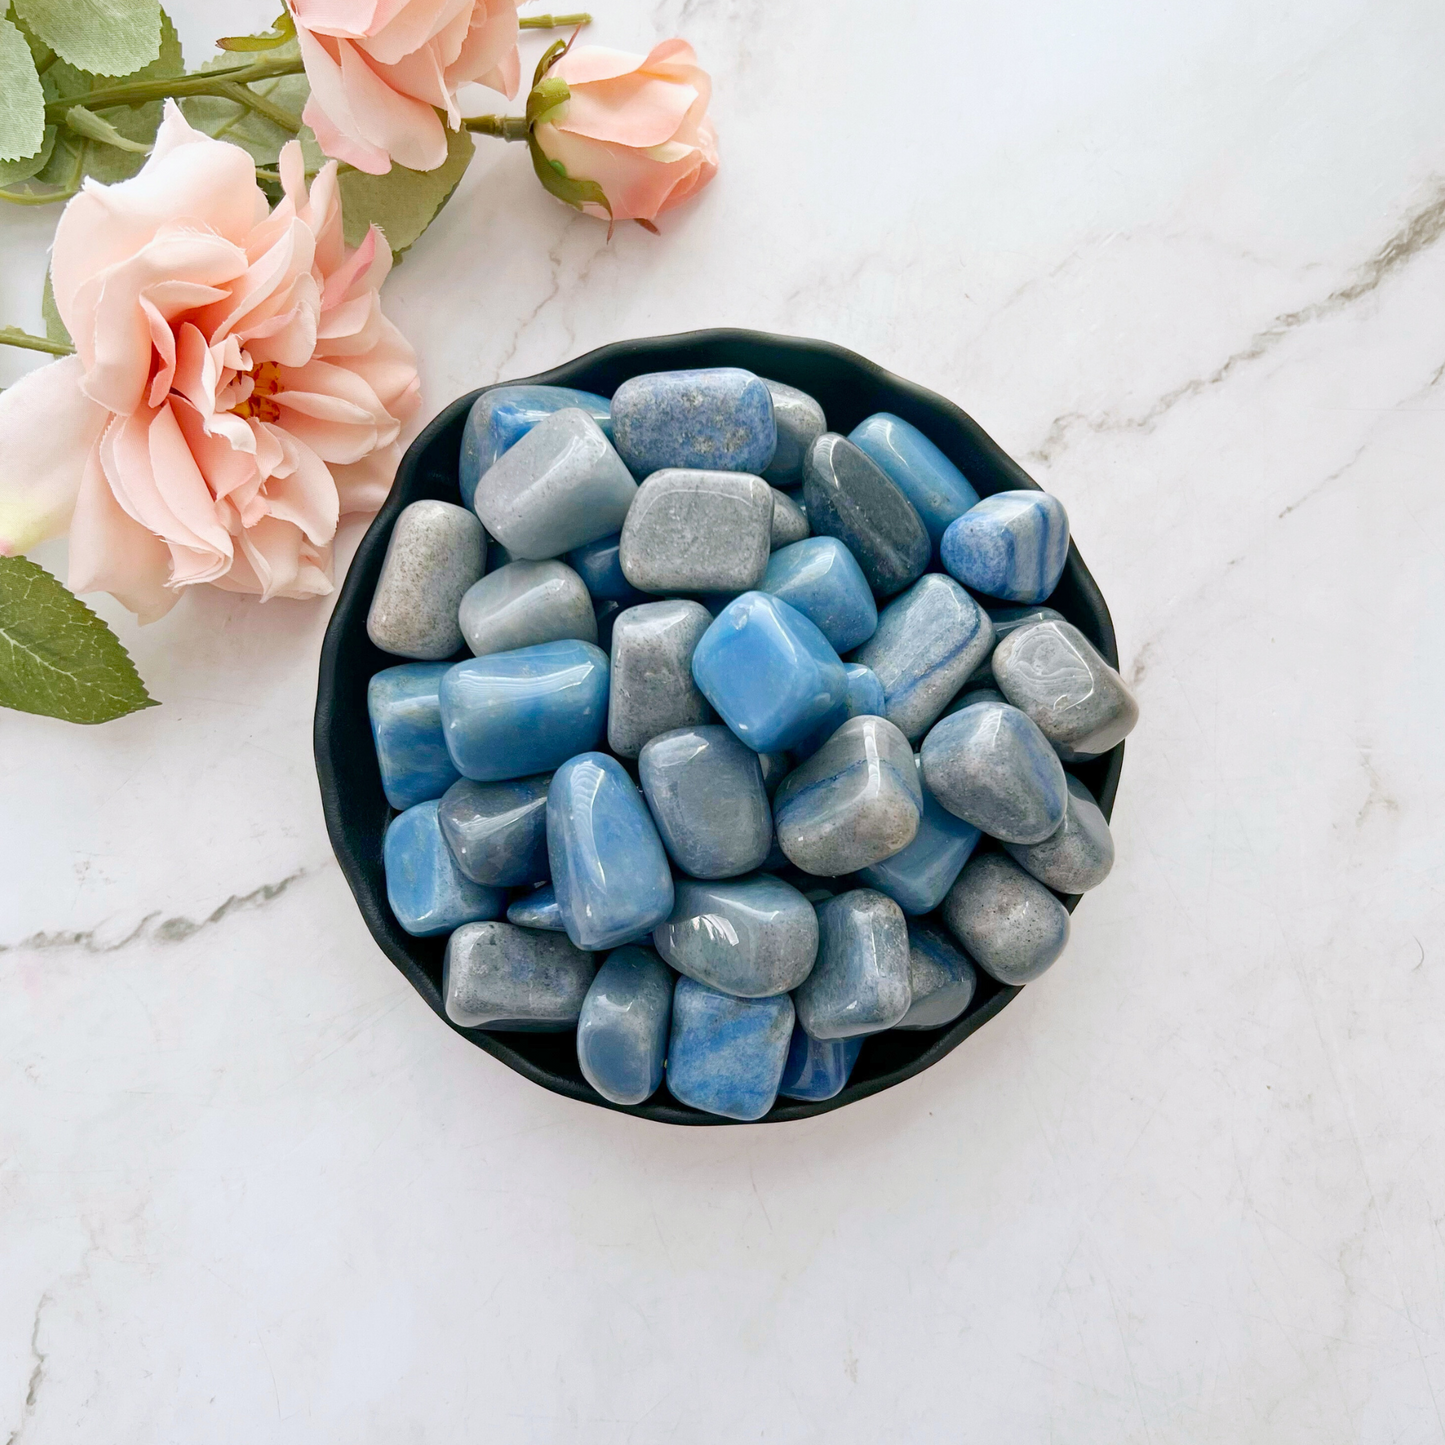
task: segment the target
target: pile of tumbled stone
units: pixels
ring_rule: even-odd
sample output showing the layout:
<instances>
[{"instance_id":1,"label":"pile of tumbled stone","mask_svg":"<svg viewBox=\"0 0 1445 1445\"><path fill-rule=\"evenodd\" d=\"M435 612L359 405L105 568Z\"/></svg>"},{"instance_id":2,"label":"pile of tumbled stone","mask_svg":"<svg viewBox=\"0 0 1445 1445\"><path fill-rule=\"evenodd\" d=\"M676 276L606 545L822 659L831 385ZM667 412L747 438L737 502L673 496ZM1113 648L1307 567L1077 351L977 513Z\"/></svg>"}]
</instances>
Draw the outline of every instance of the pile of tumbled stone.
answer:
<instances>
[{"instance_id":1,"label":"pile of tumbled stone","mask_svg":"<svg viewBox=\"0 0 1445 1445\"><path fill-rule=\"evenodd\" d=\"M564 388L514 385L484 392L470 411L459 460L460 501L416 501L397 517L367 623L376 647L417 661L379 671L369 685L369 714L392 818L383 843L388 903L413 936L447 936L443 983L446 1013L461 1028L575 1032L581 1073L608 1101L636 1105L662 1086L687 1106L738 1119L761 1118L778 1097L822 1101L843 1090L865 1038L886 1029L940 1030L969 1009L980 969L1008 986L1037 978L1063 951L1070 918L1060 898L1098 885L1113 864L1112 836L1092 795L1064 766L1104 754L1132 729L1138 709L1120 678L1076 627L1046 605L1067 559L1068 519L1056 498L1030 489L979 497L962 472L909 421L879 412L842 437L806 393L735 368L637 375L608 398Z\"/></svg>"}]
</instances>

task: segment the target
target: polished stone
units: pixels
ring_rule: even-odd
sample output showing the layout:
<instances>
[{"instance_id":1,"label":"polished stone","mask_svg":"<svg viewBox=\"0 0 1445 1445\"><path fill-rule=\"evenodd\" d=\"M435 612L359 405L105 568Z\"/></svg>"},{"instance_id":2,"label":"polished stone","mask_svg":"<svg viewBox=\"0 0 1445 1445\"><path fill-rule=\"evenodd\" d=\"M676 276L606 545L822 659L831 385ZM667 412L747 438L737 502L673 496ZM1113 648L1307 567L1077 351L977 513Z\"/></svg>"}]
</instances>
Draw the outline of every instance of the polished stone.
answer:
<instances>
[{"instance_id":1,"label":"polished stone","mask_svg":"<svg viewBox=\"0 0 1445 1445\"><path fill-rule=\"evenodd\" d=\"M949 703L944 712L944 716L949 716L979 702L1007 703L1007 699L995 688L990 686L966 684L964 689Z\"/></svg>"},{"instance_id":2,"label":"polished stone","mask_svg":"<svg viewBox=\"0 0 1445 1445\"><path fill-rule=\"evenodd\" d=\"M1024 603L1044 602L1054 591L1066 561L1069 538L1068 518L1060 501L1042 491L1020 490L998 493L986 498L950 525L940 545L940 556L946 571L972 590L993 597Z\"/></svg>"},{"instance_id":3,"label":"polished stone","mask_svg":"<svg viewBox=\"0 0 1445 1445\"><path fill-rule=\"evenodd\" d=\"M872 668L882 684L885 698L884 714L913 742L922 737L994 645L992 622L957 582L941 573L928 573L883 609L874 635L858 650L855 660Z\"/></svg>"},{"instance_id":4,"label":"polished stone","mask_svg":"<svg viewBox=\"0 0 1445 1445\"><path fill-rule=\"evenodd\" d=\"M673 884L664 849L642 795L616 758L591 751L571 759L557 770L548 794L547 821L549 860L557 901L568 936L581 948L606 949L634 940L645 930L652 929L670 915L674 900Z\"/></svg>"},{"instance_id":5,"label":"polished stone","mask_svg":"<svg viewBox=\"0 0 1445 1445\"><path fill-rule=\"evenodd\" d=\"M996 645L1018 628L1034 622L1048 620L1065 621L1063 614L1050 607L1038 605L1034 606L992 606L985 609L993 624ZM988 674L989 685L992 685L992 674L990 670Z\"/></svg>"},{"instance_id":6,"label":"polished stone","mask_svg":"<svg viewBox=\"0 0 1445 1445\"><path fill-rule=\"evenodd\" d=\"M970 956L987 974L1007 985L1021 985L1038 977L1060 956L1068 940L1070 923L1068 912L1052 892L1002 853L988 853L971 859L945 901L943 913L948 926Z\"/></svg>"},{"instance_id":7,"label":"polished stone","mask_svg":"<svg viewBox=\"0 0 1445 1445\"><path fill-rule=\"evenodd\" d=\"M792 751L799 762L814 754L846 721L858 716L883 716L885 700L882 684L871 669L859 663L845 663L847 688L844 700L814 731L795 745Z\"/></svg>"},{"instance_id":8,"label":"polished stone","mask_svg":"<svg viewBox=\"0 0 1445 1445\"><path fill-rule=\"evenodd\" d=\"M786 752L757 753L764 788L770 799L775 793L777 788L792 767L792 760Z\"/></svg>"},{"instance_id":9,"label":"polished stone","mask_svg":"<svg viewBox=\"0 0 1445 1445\"><path fill-rule=\"evenodd\" d=\"M650 600L647 594L642 593L628 582L620 567L620 531L568 552L566 562L580 577L594 602L613 600L628 606Z\"/></svg>"},{"instance_id":10,"label":"polished stone","mask_svg":"<svg viewBox=\"0 0 1445 1445\"><path fill-rule=\"evenodd\" d=\"M612 632L610 699L607 730L609 748L620 756L636 758L645 744L659 733L712 722L712 711L693 679L692 662L696 648L713 621L702 604L682 598L646 603L625 609L614 622Z\"/></svg>"},{"instance_id":11,"label":"polished stone","mask_svg":"<svg viewBox=\"0 0 1445 1445\"><path fill-rule=\"evenodd\" d=\"M808 522L814 534L838 537L849 548L876 595L892 596L921 576L931 558L932 544L924 524L906 496L876 463L845 437L826 432L809 447L804 466Z\"/></svg>"},{"instance_id":12,"label":"polished stone","mask_svg":"<svg viewBox=\"0 0 1445 1445\"><path fill-rule=\"evenodd\" d=\"M911 1004L908 929L903 913L894 901L871 889L855 889L820 904L817 910L819 933L818 960L812 972L795 993L797 1017L804 1030L817 1039L850 1038L889 1029L905 1016Z\"/></svg>"},{"instance_id":13,"label":"polished stone","mask_svg":"<svg viewBox=\"0 0 1445 1445\"><path fill-rule=\"evenodd\" d=\"M865 1040L862 1035L849 1038L821 1040L813 1038L796 1022L778 1092L780 1096L807 1102L818 1102L835 1097L845 1087Z\"/></svg>"},{"instance_id":14,"label":"polished stone","mask_svg":"<svg viewBox=\"0 0 1445 1445\"><path fill-rule=\"evenodd\" d=\"M465 778L452 785L440 802L439 821L444 836L463 873L475 882L507 888L544 881L549 877L545 822L549 775L543 775L484 784Z\"/></svg>"},{"instance_id":15,"label":"polished stone","mask_svg":"<svg viewBox=\"0 0 1445 1445\"><path fill-rule=\"evenodd\" d=\"M774 550L793 544L808 537L809 527L805 513L786 492L774 488L772 494L773 506L771 519L770 548Z\"/></svg>"},{"instance_id":16,"label":"polished stone","mask_svg":"<svg viewBox=\"0 0 1445 1445\"><path fill-rule=\"evenodd\" d=\"M596 420L580 409L563 409L542 420L495 463L478 484L474 506L488 532L500 541L515 559L534 560L553 558L620 530L638 487Z\"/></svg>"},{"instance_id":17,"label":"polished stone","mask_svg":"<svg viewBox=\"0 0 1445 1445\"><path fill-rule=\"evenodd\" d=\"M606 599L597 602L593 608L597 623L598 645L610 658L613 631L617 618L630 604L610 599Z\"/></svg>"},{"instance_id":18,"label":"polished stone","mask_svg":"<svg viewBox=\"0 0 1445 1445\"><path fill-rule=\"evenodd\" d=\"M639 1105L661 1086L670 1028L674 976L650 949L627 945L612 952L598 971L583 1002L577 1028L577 1055L584 1078L608 1101L621 1105Z\"/></svg>"},{"instance_id":19,"label":"polished stone","mask_svg":"<svg viewBox=\"0 0 1445 1445\"><path fill-rule=\"evenodd\" d=\"M667 1090L680 1102L702 1111L745 1121L760 1119L773 1106L786 1060L795 1020L793 1000L786 994L760 999L745 999L722 993L684 976L675 985L666 1071Z\"/></svg>"},{"instance_id":20,"label":"polished stone","mask_svg":"<svg viewBox=\"0 0 1445 1445\"><path fill-rule=\"evenodd\" d=\"M722 610L698 644L692 662L693 676L703 694L738 737L758 753L785 751L816 728L846 697L847 679L842 662L822 632L802 614L770 594L755 591L745 593Z\"/></svg>"},{"instance_id":21,"label":"polished stone","mask_svg":"<svg viewBox=\"0 0 1445 1445\"><path fill-rule=\"evenodd\" d=\"M460 1027L490 1029L494 1031L564 1032L575 1026L594 976L595 962L591 954L578 949L563 935L554 932L534 931L500 921L475 923L458 929L448 941L443 964L443 995L447 1016Z\"/></svg>"},{"instance_id":22,"label":"polished stone","mask_svg":"<svg viewBox=\"0 0 1445 1445\"><path fill-rule=\"evenodd\" d=\"M1045 737L1026 715L1011 705L982 701L940 720L925 738L920 752L924 783L945 808L994 837L1007 842L1034 843L1049 837L1064 819L1067 795L1062 765Z\"/></svg>"},{"instance_id":23,"label":"polished stone","mask_svg":"<svg viewBox=\"0 0 1445 1445\"><path fill-rule=\"evenodd\" d=\"M782 599L814 623L840 655L850 651L871 638L878 624L878 614L873 594L856 560L846 546L835 537L812 537L780 549L771 556L759 589Z\"/></svg>"},{"instance_id":24,"label":"polished stone","mask_svg":"<svg viewBox=\"0 0 1445 1445\"><path fill-rule=\"evenodd\" d=\"M1093 796L1079 780L1068 774L1066 781L1069 796L1064 820L1056 831L1043 841L1032 845L1004 844L1005 851L1027 872L1053 890L1067 894L1080 894L1101 884L1113 867L1115 852L1109 825Z\"/></svg>"},{"instance_id":25,"label":"polished stone","mask_svg":"<svg viewBox=\"0 0 1445 1445\"><path fill-rule=\"evenodd\" d=\"M642 748L638 762L642 790L668 853L678 868L697 879L731 878L758 869L769 855L773 837L771 811L758 755L744 745L723 725L681 728L655 736Z\"/></svg>"},{"instance_id":26,"label":"polished stone","mask_svg":"<svg viewBox=\"0 0 1445 1445\"><path fill-rule=\"evenodd\" d=\"M549 883L533 890L512 902L507 909L506 918L509 923L528 928L557 932L565 932L565 928L557 902L554 887Z\"/></svg>"},{"instance_id":27,"label":"polished stone","mask_svg":"<svg viewBox=\"0 0 1445 1445\"><path fill-rule=\"evenodd\" d=\"M945 930L927 922L909 922L909 971L911 1002L909 1010L895 1027L907 1030L940 1028L952 1022L966 1012L977 989L977 974L972 964Z\"/></svg>"},{"instance_id":28,"label":"polished stone","mask_svg":"<svg viewBox=\"0 0 1445 1445\"><path fill-rule=\"evenodd\" d=\"M438 821L439 801L433 800L420 803L391 819L383 839L383 861L388 900L393 913L405 931L420 938L446 934L464 923L500 917L506 905L505 890L476 883L464 875L444 840Z\"/></svg>"},{"instance_id":29,"label":"polished stone","mask_svg":"<svg viewBox=\"0 0 1445 1445\"><path fill-rule=\"evenodd\" d=\"M1065 761L1079 761L1107 752L1131 732L1139 717L1138 704L1120 676L1075 626L1063 620L1048 620L1018 628L995 650L991 667L1000 688L1009 700L1029 715Z\"/></svg>"},{"instance_id":30,"label":"polished stone","mask_svg":"<svg viewBox=\"0 0 1445 1445\"><path fill-rule=\"evenodd\" d=\"M568 639L597 643L597 626L593 605L583 581L575 571L557 560L539 562L517 561L497 569L474 583L461 600L459 618L462 633L473 654L479 656Z\"/></svg>"},{"instance_id":31,"label":"polished stone","mask_svg":"<svg viewBox=\"0 0 1445 1445\"><path fill-rule=\"evenodd\" d=\"M898 729L881 717L863 716L848 720L815 754L786 777L774 799L774 817L779 843L790 860L809 873L826 877L839 876L885 859L907 847L917 834L922 812L922 791L911 748Z\"/></svg>"},{"instance_id":32,"label":"polished stone","mask_svg":"<svg viewBox=\"0 0 1445 1445\"><path fill-rule=\"evenodd\" d=\"M459 465L459 483L463 504L472 508L479 479L506 452L542 420L559 410L576 407L588 413L611 438L610 402L600 395L564 387L533 385L508 385L490 388L479 397L470 410L462 438Z\"/></svg>"},{"instance_id":33,"label":"polished stone","mask_svg":"<svg viewBox=\"0 0 1445 1445\"><path fill-rule=\"evenodd\" d=\"M802 477L803 460L811 443L827 429L826 418L822 407L813 397L798 389L780 382L763 379L772 397L777 445L771 462L764 472L766 479L775 486L783 488L799 485Z\"/></svg>"},{"instance_id":34,"label":"polished stone","mask_svg":"<svg viewBox=\"0 0 1445 1445\"><path fill-rule=\"evenodd\" d=\"M621 530L620 561L625 578L634 586L649 593L674 592L744 591L758 585L768 564L773 513L773 490L758 476L732 471L671 469L653 473L642 483Z\"/></svg>"},{"instance_id":35,"label":"polished stone","mask_svg":"<svg viewBox=\"0 0 1445 1445\"><path fill-rule=\"evenodd\" d=\"M732 367L651 373L630 378L617 389L610 404L617 448L634 475L644 478L663 468L702 468L760 474L771 463L777 441L771 396L765 383L750 372Z\"/></svg>"},{"instance_id":36,"label":"polished stone","mask_svg":"<svg viewBox=\"0 0 1445 1445\"><path fill-rule=\"evenodd\" d=\"M980 840L980 830L942 807L925 785L922 789L922 815L916 836L901 852L857 870L860 881L894 899L907 915L922 915L938 907Z\"/></svg>"},{"instance_id":37,"label":"polished stone","mask_svg":"<svg viewBox=\"0 0 1445 1445\"><path fill-rule=\"evenodd\" d=\"M405 507L395 521L367 618L367 631L372 643L385 652L421 660L438 660L452 656L463 645L457 610L465 592L483 573L486 557L486 538L475 516L458 506L436 500L422 500Z\"/></svg>"},{"instance_id":38,"label":"polished stone","mask_svg":"<svg viewBox=\"0 0 1445 1445\"><path fill-rule=\"evenodd\" d=\"M439 690L441 679L450 665L444 662L403 664L374 673L368 684L368 712L385 795L391 806L400 812L422 801L439 798L459 776L446 748L440 713Z\"/></svg>"},{"instance_id":39,"label":"polished stone","mask_svg":"<svg viewBox=\"0 0 1445 1445\"><path fill-rule=\"evenodd\" d=\"M441 715L448 750L460 774L482 782L529 776L554 769L569 758L600 744L606 724L609 666L606 656L595 645L570 639L476 658L453 665L442 679L440 690Z\"/></svg>"},{"instance_id":40,"label":"polished stone","mask_svg":"<svg viewBox=\"0 0 1445 1445\"><path fill-rule=\"evenodd\" d=\"M849 435L849 439L877 464L912 503L929 534L935 559L944 530L958 517L978 503L979 495L960 469L919 429L892 413L880 412L865 419Z\"/></svg>"},{"instance_id":41,"label":"polished stone","mask_svg":"<svg viewBox=\"0 0 1445 1445\"><path fill-rule=\"evenodd\" d=\"M669 918L654 929L653 942L660 956L678 972L723 992L753 999L792 991L810 974L818 950L818 925L813 906L795 888L769 874L757 873L745 878L708 881L680 878L675 882L675 903Z\"/></svg>"}]
</instances>

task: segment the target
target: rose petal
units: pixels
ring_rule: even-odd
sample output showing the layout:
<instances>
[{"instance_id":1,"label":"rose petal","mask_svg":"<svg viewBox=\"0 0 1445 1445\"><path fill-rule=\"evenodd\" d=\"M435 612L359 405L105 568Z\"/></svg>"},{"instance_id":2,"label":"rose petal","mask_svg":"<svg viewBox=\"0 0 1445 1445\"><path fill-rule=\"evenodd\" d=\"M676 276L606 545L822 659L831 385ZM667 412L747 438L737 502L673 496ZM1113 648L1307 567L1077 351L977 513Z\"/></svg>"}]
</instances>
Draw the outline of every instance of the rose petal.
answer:
<instances>
[{"instance_id":1,"label":"rose petal","mask_svg":"<svg viewBox=\"0 0 1445 1445\"><path fill-rule=\"evenodd\" d=\"M605 142L643 149L661 144L672 138L699 93L690 86L643 74L632 74L612 80L600 81L574 89L567 107L555 124L561 130Z\"/></svg>"}]
</instances>

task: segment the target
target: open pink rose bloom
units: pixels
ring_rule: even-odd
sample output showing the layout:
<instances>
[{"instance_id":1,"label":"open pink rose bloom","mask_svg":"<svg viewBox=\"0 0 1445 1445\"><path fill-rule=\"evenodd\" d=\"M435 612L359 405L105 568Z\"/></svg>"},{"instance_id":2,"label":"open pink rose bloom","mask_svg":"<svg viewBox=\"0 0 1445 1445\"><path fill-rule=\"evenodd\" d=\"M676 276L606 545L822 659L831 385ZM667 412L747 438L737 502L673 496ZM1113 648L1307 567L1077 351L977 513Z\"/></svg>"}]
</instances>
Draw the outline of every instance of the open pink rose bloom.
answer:
<instances>
[{"instance_id":1,"label":"open pink rose bloom","mask_svg":"<svg viewBox=\"0 0 1445 1445\"><path fill-rule=\"evenodd\" d=\"M707 114L712 84L687 42L675 38L659 44L645 57L600 47L574 46L549 72L565 81L572 94L558 115L536 126L535 137L546 157L564 165L568 177L597 181L609 200L613 218L651 220L696 194L715 176L718 162L715 132ZM605 219L606 211L591 202L584 209Z\"/></svg>"},{"instance_id":2,"label":"open pink rose bloom","mask_svg":"<svg viewBox=\"0 0 1445 1445\"><path fill-rule=\"evenodd\" d=\"M439 110L454 131L462 124L455 93L460 85L476 82L515 98L519 81L517 0L291 0L290 8L312 93L302 114L326 154L372 174L385 174L394 162L413 170L433 170L446 160L447 144Z\"/></svg>"},{"instance_id":3,"label":"open pink rose bloom","mask_svg":"<svg viewBox=\"0 0 1445 1445\"><path fill-rule=\"evenodd\" d=\"M401 424L420 404L414 351L381 311L378 290L391 265L391 252L374 226L356 250L345 248L334 163L306 186L300 147L293 141L280 154L284 199L271 211L246 151L197 132L170 102L152 154L135 178L110 186L91 183L65 207L51 258L56 305L76 345L76 355L30 372L0 397L0 438L11 461L0 501L0 553L16 553L70 526L70 586L77 592L107 590L147 622L167 612L183 587L204 582L266 598L328 594L337 517L380 507L395 473Z\"/></svg>"}]
</instances>

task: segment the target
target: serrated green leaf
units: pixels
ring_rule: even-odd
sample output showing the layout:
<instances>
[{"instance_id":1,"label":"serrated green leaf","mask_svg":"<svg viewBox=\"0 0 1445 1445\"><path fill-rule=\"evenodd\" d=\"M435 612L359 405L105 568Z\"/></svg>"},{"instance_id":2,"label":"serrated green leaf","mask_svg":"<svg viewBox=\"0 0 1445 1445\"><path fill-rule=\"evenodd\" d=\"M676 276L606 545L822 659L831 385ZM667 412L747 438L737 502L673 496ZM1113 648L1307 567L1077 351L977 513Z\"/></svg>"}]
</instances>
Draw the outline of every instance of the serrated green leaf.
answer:
<instances>
[{"instance_id":1,"label":"serrated green leaf","mask_svg":"<svg viewBox=\"0 0 1445 1445\"><path fill-rule=\"evenodd\" d=\"M20 30L8 20L0 19L0 161L18 161L35 156L42 151L45 130L43 93L30 48Z\"/></svg>"},{"instance_id":2,"label":"serrated green leaf","mask_svg":"<svg viewBox=\"0 0 1445 1445\"><path fill-rule=\"evenodd\" d=\"M54 294L50 271L47 269L42 296L42 314L47 339L58 344L73 345L73 340L64 322L59 313Z\"/></svg>"},{"instance_id":3,"label":"serrated green leaf","mask_svg":"<svg viewBox=\"0 0 1445 1445\"><path fill-rule=\"evenodd\" d=\"M379 226L394 254L401 255L422 234L450 198L470 162L474 148L471 133L464 129L448 133L448 156L441 166L429 172L418 172L394 165L389 173L377 177L358 171L344 172L340 178L345 239L349 245L359 245L371 223Z\"/></svg>"},{"instance_id":4,"label":"serrated green leaf","mask_svg":"<svg viewBox=\"0 0 1445 1445\"><path fill-rule=\"evenodd\" d=\"M15 0L16 9L32 32L72 66L91 73L112 77L127 75L149 65L159 57L162 40L161 10L157 0Z\"/></svg>"},{"instance_id":5,"label":"serrated green leaf","mask_svg":"<svg viewBox=\"0 0 1445 1445\"><path fill-rule=\"evenodd\" d=\"M104 622L44 569L24 558L0 558L0 706L83 724L102 723L154 705L126 651Z\"/></svg>"},{"instance_id":6,"label":"serrated green leaf","mask_svg":"<svg viewBox=\"0 0 1445 1445\"><path fill-rule=\"evenodd\" d=\"M8 187L38 175L49 161L56 138L56 126L45 126L42 147L35 155L15 161L0 161L0 187Z\"/></svg>"},{"instance_id":7,"label":"serrated green leaf","mask_svg":"<svg viewBox=\"0 0 1445 1445\"><path fill-rule=\"evenodd\" d=\"M144 155L149 152L150 146L142 142L129 139L121 134L110 122L79 105L70 108L65 117L66 128L79 135L130 153Z\"/></svg>"}]
</instances>

